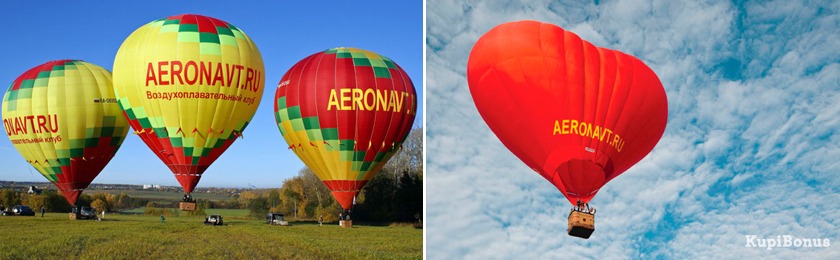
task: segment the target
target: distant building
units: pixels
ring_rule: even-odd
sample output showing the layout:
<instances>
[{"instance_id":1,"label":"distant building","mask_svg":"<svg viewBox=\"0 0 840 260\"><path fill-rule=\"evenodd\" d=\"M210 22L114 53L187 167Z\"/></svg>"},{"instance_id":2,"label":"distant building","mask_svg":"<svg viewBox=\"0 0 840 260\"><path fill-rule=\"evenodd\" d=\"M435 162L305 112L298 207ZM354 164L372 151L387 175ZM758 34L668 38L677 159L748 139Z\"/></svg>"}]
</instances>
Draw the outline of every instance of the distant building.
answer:
<instances>
[{"instance_id":1,"label":"distant building","mask_svg":"<svg viewBox=\"0 0 840 260\"><path fill-rule=\"evenodd\" d=\"M42 191L43 190L39 189L35 186L29 186L29 190L26 192L29 194L33 194L40 195Z\"/></svg>"},{"instance_id":2,"label":"distant building","mask_svg":"<svg viewBox=\"0 0 840 260\"><path fill-rule=\"evenodd\" d=\"M143 189L158 189L162 186L159 185L156 185L144 184L143 187Z\"/></svg>"}]
</instances>

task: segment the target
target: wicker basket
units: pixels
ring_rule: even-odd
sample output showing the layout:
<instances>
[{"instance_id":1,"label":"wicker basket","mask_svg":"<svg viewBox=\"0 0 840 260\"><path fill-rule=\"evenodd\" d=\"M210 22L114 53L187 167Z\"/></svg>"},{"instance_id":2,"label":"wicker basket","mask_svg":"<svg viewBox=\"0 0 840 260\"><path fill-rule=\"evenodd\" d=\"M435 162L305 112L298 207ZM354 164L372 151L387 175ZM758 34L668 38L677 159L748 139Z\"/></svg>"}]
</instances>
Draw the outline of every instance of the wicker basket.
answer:
<instances>
[{"instance_id":1,"label":"wicker basket","mask_svg":"<svg viewBox=\"0 0 840 260\"><path fill-rule=\"evenodd\" d=\"M196 203L194 202L180 202L179 205L179 209L183 211L192 211L196 210Z\"/></svg>"},{"instance_id":2,"label":"wicker basket","mask_svg":"<svg viewBox=\"0 0 840 260\"><path fill-rule=\"evenodd\" d=\"M588 239L594 231L594 214L590 214L585 212L576 211L572 211L568 218L568 234L571 236L580 237L586 239Z\"/></svg>"}]
</instances>

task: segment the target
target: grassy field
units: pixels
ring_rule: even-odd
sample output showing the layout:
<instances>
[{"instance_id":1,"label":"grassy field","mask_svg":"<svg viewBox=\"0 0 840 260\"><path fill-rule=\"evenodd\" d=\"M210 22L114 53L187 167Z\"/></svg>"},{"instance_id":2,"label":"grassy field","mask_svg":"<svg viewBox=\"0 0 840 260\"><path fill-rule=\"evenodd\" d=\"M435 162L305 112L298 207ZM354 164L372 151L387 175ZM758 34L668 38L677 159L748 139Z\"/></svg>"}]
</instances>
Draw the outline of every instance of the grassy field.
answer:
<instances>
[{"instance_id":1,"label":"grassy field","mask_svg":"<svg viewBox=\"0 0 840 260\"><path fill-rule=\"evenodd\" d=\"M334 224L321 226L309 223L293 223L290 227L270 226L257 220L225 219L225 226L204 226L202 217L169 217L163 224L157 216L127 215L111 214L102 221L81 221L69 220L66 214L49 213L44 217L24 217L0 216L0 230L4 231L0 239L0 259L49 258L115 258L119 259L150 258L170 259L199 258L223 258L252 259L256 258L309 259L412 258L417 259L422 258L422 230L409 227L382 227L357 225L350 229L343 229ZM239 212L226 212L232 217Z\"/></svg>"},{"instance_id":2,"label":"grassy field","mask_svg":"<svg viewBox=\"0 0 840 260\"><path fill-rule=\"evenodd\" d=\"M218 214L223 216L224 217L243 218L245 217L249 214L249 210L245 209L205 209L205 213L209 215L210 214Z\"/></svg>"},{"instance_id":3,"label":"grassy field","mask_svg":"<svg viewBox=\"0 0 840 260\"><path fill-rule=\"evenodd\" d=\"M213 214L217 214L221 215L226 218L241 219L246 218L249 213L248 209L206 209L205 212L208 215ZM122 211L122 213L129 214L143 214L145 209L146 208L143 207L130 210ZM168 207L167 210L171 210Z\"/></svg>"}]
</instances>

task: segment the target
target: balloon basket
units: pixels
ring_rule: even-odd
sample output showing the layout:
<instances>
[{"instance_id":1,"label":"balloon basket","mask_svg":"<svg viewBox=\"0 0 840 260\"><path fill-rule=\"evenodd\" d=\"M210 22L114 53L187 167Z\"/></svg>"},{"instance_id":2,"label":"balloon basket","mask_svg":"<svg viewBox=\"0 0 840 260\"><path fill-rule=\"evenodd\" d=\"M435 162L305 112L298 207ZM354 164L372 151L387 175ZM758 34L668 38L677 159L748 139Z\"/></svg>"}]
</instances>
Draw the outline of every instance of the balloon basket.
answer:
<instances>
[{"instance_id":1,"label":"balloon basket","mask_svg":"<svg viewBox=\"0 0 840 260\"><path fill-rule=\"evenodd\" d=\"M339 225L343 228L352 228L352 220L339 220Z\"/></svg>"},{"instance_id":2,"label":"balloon basket","mask_svg":"<svg viewBox=\"0 0 840 260\"><path fill-rule=\"evenodd\" d=\"M69 214L68 212L69 219L72 220L76 220L80 218L80 214L71 212Z\"/></svg>"},{"instance_id":3,"label":"balloon basket","mask_svg":"<svg viewBox=\"0 0 840 260\"><path fill-rule=\"evenodd\" d=\"M568 218L568 228L567 230L569 235L586 239L588 239L594 231L594 214L578 211L573 210L570 214Z\"/></svg>"},{"instance_id":4,"label":"balloon basket","mask_svg":"<svg viewBox=\"0 0 840 260\"><path fill-rule=\"evenodd\" d=\"M180 202L179 205L179 209L182 211L195 211L196 209L196 203L194 202Z\"/></svg>"}]
</instances>

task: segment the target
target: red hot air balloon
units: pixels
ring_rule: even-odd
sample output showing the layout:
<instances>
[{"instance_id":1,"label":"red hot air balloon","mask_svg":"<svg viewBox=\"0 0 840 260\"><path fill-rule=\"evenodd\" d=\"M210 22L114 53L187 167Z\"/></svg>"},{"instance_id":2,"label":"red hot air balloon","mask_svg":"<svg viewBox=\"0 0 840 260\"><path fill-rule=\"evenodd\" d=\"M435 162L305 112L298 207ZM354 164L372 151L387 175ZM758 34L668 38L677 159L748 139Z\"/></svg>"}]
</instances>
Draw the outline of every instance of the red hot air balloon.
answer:
<instances>
[{"instance_id":1,"label":"red hot air balloon","mask_svg":"<svg viewBox=\"0 0 840 260\"><path fill-rule=\"evenodd\" d=\"M393 61L386 57L370 51L354 48L334 48L311 55L295 64L282 78L275 93L275 115L278 126L289 147L324 183L345 210L349 210L360 190L383 166L399 148L408 134L416 116L417 99L414 87L406 72Z\"/></svg>"},{"instance_id":2,"label":"red hot air balloon","mask_svg":"<svg viewBox=\"0 0 840 260\"><path fill-rule=\"evenodd\" d=\"M483 119L503 144L521 160L557 187L573 205L586 206L603 185L624 172L650 153L663 134L666 126L668 110L667 99L663 86L653 71L637 58L618 51L598 47L555 25L533 21L519 21L501 24L483 35L476 43L470 55L467 68L468 83L476 106Z\"/></svg>"}]
</instances>

